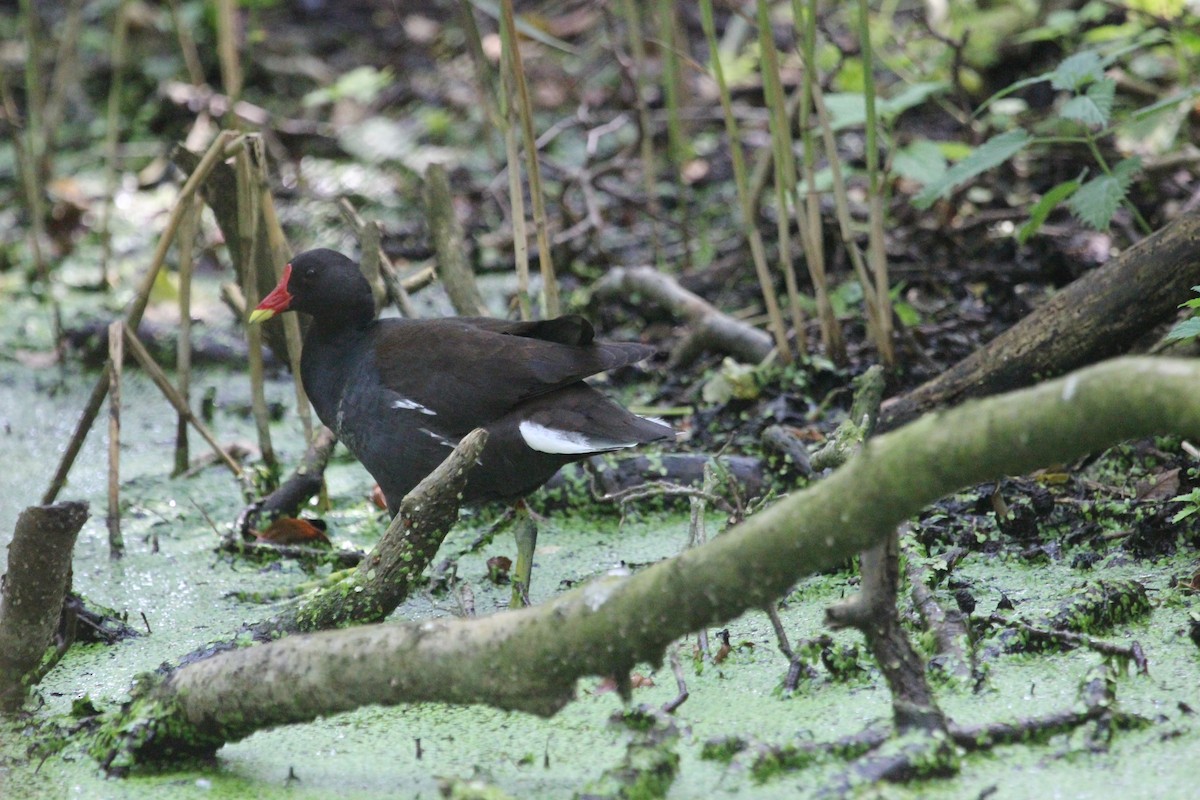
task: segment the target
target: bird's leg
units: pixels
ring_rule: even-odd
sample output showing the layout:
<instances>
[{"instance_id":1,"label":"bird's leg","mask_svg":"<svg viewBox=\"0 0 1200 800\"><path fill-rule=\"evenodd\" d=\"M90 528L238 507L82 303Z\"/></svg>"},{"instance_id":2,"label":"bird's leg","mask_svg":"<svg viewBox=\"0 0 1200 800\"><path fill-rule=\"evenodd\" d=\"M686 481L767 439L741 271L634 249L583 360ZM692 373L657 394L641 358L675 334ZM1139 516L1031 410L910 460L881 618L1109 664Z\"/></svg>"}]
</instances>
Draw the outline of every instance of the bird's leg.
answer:
<instances>
[{"instance_id":1,"label":"bird's leg","mask_svg":"<svg viewBox=\"0 0 1200 800\"><path fill-rule=\"evenodd\" d=\"M513 523L513 530L517 548L517 560L512 572L512 598L510 602L510 608L529 606L529 589L537 536L537 525L524 501L518 501L514 508L515 516Z\"/></svg>"}]
</instances>

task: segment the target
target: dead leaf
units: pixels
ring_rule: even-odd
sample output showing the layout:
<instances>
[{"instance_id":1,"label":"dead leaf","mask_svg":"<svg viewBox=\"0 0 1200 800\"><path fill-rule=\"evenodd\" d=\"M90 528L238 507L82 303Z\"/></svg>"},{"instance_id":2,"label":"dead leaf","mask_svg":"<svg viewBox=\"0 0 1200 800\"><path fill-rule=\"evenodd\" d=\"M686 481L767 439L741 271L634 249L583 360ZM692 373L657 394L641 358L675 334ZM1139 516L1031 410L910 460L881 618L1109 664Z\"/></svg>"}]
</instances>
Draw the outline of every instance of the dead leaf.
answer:
<instances>
[{"instance_id":1,"label":"dead leaf","mask_svg":"<svg viewBox=\"0 0 1200 800\"><path fill-rule=\"evenodd\" d=\"M324 531L325 525L323 521L283 517L273 521L266 530L257 532L256 537L258 541L276 544L320 544L331 547L331 543Z\"/></svg>"},{"instance_id":2,"label":"dead leaf","mask_svg":"<svg viewBox=\"0 0 1200 800\"><path fill-rule=\"evenodd\" d=\"M1179 472L1181 468L1174 468L1150 476L1145 480L1138 483L1136 487L1136 500L1167 500L1179 494L1180 486Z\"/></svg>"}]
</instances>

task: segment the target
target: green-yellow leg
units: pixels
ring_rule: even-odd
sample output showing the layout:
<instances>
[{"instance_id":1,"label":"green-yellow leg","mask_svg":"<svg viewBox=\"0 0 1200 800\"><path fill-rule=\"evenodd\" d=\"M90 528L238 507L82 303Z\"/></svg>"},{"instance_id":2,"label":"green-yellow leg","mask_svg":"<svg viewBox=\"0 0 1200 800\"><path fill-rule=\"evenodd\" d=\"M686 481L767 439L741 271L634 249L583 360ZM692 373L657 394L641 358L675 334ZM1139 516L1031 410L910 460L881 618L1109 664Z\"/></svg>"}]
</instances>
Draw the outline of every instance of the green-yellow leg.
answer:
<instances>
[{"instance_id":1,"label":"green-yellow leg","mask_svg":"<svg viewBox=\"0 0 1200 800\"><path fill-rule=\"evenodd\" d=\"M529 589L537 536L537 524L523 502L516 505L513 531L517 549L517 560L512 572L512 597L509 607L516 608L528 606Z\"/></svg>"}]
</instances>

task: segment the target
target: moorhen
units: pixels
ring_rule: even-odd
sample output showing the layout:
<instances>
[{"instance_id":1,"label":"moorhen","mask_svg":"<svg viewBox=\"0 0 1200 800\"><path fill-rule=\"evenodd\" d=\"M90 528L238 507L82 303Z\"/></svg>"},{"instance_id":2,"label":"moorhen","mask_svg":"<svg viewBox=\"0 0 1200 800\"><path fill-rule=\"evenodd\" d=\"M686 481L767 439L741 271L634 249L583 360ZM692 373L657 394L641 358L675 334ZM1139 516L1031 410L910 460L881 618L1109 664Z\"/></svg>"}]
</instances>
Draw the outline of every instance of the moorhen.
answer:
<instances>
[{"instance_id":1,"label":"moorhen","mask_svg":"<svg viewBox=\"0 0 1200 800\"><path fill-rule=\"evenodd\" d=\"M302 383L321 421L333 430L380 485L393 517L404 495L442 462L463 435L480 426L490 434L480 459L468 477L463 503L520 499L546 482L562 465L600 453L674 437L674 430L664 423L638 416L614 403L583 381L588 376L644 360L654 349L642 344L596 342L591 324L577 314L527 323L488 318L376 319L371 288L354 261L331 249L314 249L298 255L285 268L279 285L250 313L251 324L291 310L313 317L302 346L301 369Z\"/></svg>"}]
</instances>

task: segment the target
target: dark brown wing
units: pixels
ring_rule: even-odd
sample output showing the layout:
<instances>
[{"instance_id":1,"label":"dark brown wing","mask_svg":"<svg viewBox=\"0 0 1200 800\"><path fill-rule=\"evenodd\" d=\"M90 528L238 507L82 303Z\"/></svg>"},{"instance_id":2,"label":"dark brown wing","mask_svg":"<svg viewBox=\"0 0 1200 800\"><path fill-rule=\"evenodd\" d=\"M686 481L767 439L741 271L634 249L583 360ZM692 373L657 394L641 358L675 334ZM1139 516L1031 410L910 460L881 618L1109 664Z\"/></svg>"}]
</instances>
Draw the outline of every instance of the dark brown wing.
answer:
<instances>
[{"instance_id":1,"label":"dark brown wing","mask_svg":"<svg viewBox=\"0 0 1200 800\"><path fill-rule=\"evenodd\" d=\"M443 431L464 431L502 416L524 400L570 385L594 374L640 361L653 353L653 348L641 344L593 342L590 324L576 316L582 325L568 317L536 323L518 323L470 318L417 321L389 319L379 322L375 342L376 363L385 389L435 412L428 421Z\"/></svg>"},{"instance_id":2,"label":"dark brown wing","mask_svg":"<svg viewBox=\"0 0 1200 800\"><path fill-rule=\"evenodd\" d=\"M586 345L594 342L594 328L586 318L575 314L562 316L547 320L529 321L513 321L482 317L457 318L462 322L481 329L511 335L570 345Z\"/></svg>"}]
</instances>

